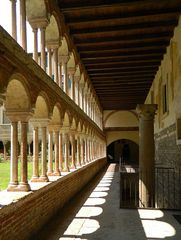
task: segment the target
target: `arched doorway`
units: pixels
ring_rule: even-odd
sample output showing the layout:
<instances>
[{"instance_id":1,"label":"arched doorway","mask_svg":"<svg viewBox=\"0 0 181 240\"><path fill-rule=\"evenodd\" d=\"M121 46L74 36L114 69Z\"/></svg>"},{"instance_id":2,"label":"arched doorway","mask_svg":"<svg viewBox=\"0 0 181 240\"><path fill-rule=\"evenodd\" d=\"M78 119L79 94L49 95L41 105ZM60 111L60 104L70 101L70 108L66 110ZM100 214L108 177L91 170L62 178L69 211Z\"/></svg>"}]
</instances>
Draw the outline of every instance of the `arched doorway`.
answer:
<instances>
[{"instance_id":1,"label":"arched doorway","mask_svg":"<svg viewBox=\"0 0 181 240\"><path fill-rule=\"evenodd\" d=\"M107 146L107 156L108 162L119 163L121 160L123 164L129 165L139 165L139 148L138 144L128 139L120 139L113 142Z\"/></svg>"}]
</instances>

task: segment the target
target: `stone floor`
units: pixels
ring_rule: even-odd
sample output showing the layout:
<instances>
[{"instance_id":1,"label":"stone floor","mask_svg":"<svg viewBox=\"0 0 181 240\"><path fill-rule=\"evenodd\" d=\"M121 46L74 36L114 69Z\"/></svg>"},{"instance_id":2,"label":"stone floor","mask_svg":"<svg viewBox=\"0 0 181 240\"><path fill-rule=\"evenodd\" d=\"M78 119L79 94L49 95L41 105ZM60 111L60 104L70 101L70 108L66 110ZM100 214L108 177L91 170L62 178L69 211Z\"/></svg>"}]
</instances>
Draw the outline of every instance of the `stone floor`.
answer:
<instances>
[{"instance_id":1,"label":"stone floor","mask_svg":"<svg viewBox=\"0 0 181 240\"><path fill-rule=\"evenodd\" d=\"M101 173L61 211L57 212L57 216L48 223L39 233L32 237L32 239L51 240L71 240L75 239L86 240L140 240L176 239L181 240L181 226L173 216L173 214L181 214L181 212L155 210L137 209L119 209L119 175L118 168L115 164L111 164L105 171Z\"/></svg>"}]
</instances>

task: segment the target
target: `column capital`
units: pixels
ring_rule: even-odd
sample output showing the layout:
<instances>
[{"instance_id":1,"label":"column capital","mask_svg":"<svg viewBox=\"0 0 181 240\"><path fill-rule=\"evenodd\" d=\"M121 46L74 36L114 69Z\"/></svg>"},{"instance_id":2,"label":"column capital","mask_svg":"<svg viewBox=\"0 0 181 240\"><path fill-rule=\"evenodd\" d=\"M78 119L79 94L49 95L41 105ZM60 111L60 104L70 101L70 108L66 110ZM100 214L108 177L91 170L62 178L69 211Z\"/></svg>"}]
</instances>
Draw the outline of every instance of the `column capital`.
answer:
<instances>
[{"instance_id":1,"label":"column capital","mask_svg":"<svg viewBox=\"0 0 181 240\"><path fill-rule=\"evenodd\" d=\"M50 119L46 118L48 119L42 118L43 119L39 118L32 118L30 121L30 122L33 126L34 127L47 127L48 123L49 123Z\"/></svg>"},{"instance_id":2,"label":"column capital","mask_svg":"<svg viewBox=\"0 0 181 240\"><path fill-rule=\"evenodd\" d=\"M157 104L138 104L136 108L137 113L139 117L139 118L143 118L145 120L153 120L157 109Z\"/></svg>"},{"instance_id":3,"label":"column capital","mask_svg":"<svg viewBox=\"0 0 181 240\"><path fill-rule=\"evenodd\" d=\"M48 131L59 132L61 129L61 125L57 124L51 124L53 125L48 125Z\"/></svg>"},{"instance_id":4,"label":"column capital","mask_svg":"<svg viewBox=\"0 0 181 240\"><path fill-rule=\"evenodd\" d=\"M12 122L18 122L16 121L28 122L28 120L32 117L33 113L30 111L18 111L12 110L14 111L8 110L6 111L6 115L10 120Z\"/></svg>"},{"instance_id":5,"label":"column capital","mask_svg":"<svg viewBox=\"0 0 181 240\"><path fill-rule=\"evenodd\" d=\"M66 64L69 60L70 56L69 58L69 55L60 55L58 56L59 62Z\"/></svg>"},{"instance_id":6,"label":"column capital","mask_svg":"<svg viewBox=\"0 0 181 240\"><path fill-rule=\"evenodd\" d=\"M79 82L80 80L80 76L74 76L74 78L75 82Z\"/></svg>"},{"instance_id":7,"label":"column capital","mask_svg":"<svg viewBox=\"0 0 181 240\"><path fill-rule=\"evenodd\" d=\"M60 44L58 40L47 40L46 43L47 50L48 48L51 49L57 49L61 46L61 42Z\"/></svg>"},{"instance_id":8,"label":"column capital","mask_svg":"<svg viewBox=\"0 0 181 240\"><path fill-rule=\"evenodd\" d=\"M75 74L76 68L74 67L68 67L68 74L73 75Z\"/></svg>"},{"instance_id":9,"label":"column capital","mask_svg":"<svg viewBox=\"0 0 181 240\"><path fill-rule=\"evenodd\" d=\"M48 19L46 18L32 18L34 19L29 19L29 22L32 28L35 29L42 28L46 28L49 23Z\"/></svg>"}]
</instances>

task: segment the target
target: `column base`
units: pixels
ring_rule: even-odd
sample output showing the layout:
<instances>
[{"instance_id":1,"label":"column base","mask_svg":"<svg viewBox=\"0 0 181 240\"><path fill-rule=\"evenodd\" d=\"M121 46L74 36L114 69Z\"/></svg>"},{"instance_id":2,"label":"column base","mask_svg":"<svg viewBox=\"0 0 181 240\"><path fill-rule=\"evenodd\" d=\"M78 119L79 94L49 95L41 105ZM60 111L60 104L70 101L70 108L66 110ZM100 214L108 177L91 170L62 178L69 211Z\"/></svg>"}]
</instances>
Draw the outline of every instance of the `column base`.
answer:
<instances>
[{"instance_id":1,"label":"column base","mask_svg":"<svg viewBox=\"0 0 181 240\"><path fill-rule=\"evenodd\" d=\"M72 169L76 169L76 165L75 164L71 165L70 169L71 168Z\"/></svg>"},{"instance_id":2,"label":"column base","mask_svg":"<svg viewBox=\"0 0 181 240\"><path fill-rule=\"evenodd\" d=\"M33 176L30 181L31 182L38 182L39 178L39 176Z\"/></svg>"},{"instance_id":3,"label":"column base","mask_svg":"<svg viewBox=\"0 0 181 240\"><path fill-rule=\"evenodd\" d=\"M9 183L8 188L7 186L7 191L11 192L18 191L17 188L18 190L18 183Z\"/></svg>"},{"instance_id":4,"label":"column base","mask_svg":"<svg viewBox=\"0 0 181 240\"><path fill-rule=\"evenodd\" d=\"M40 176L39 181L40 182L49 182L48 176Z\"/></svg>"},{"instance_id":5,"label":"column base","mask_svg":"<svg viewBox=\"0 0 181 240\"><path fill-rule=\"evenodd\" d=\"M26 192L31 191L30 185L27 183L20 183L18 187L18 191Z\"/></svg>"},{"instance_id":6,"label":"column base","mask_svg":"<svg viewBox=\"0 0 181 240\"><path fill-rule=\"evenodd\" d=\"M59 171L55 171L52 175L53 176L61 176L61 173Z\"/></svg>"},{"instance_id":7,"label":"column base","mask_svg":"<svg viewBox=\"0 0 181 240\"><path fill-rule=\"evenodd\" d=\"M70 172L70 170L67 166L67 168L65 168L61 171L66 172Z\"/></svg>"},{"instance_id":8,"label":"column base","mask_svg":"<svg viewBox=\"0 0 181 240\"><path fill-rule=\"evenodd\" d=\"M54 176L54 173L52 172L47 172L47 175L50 176Z\"/></svg>"}]
</instances>

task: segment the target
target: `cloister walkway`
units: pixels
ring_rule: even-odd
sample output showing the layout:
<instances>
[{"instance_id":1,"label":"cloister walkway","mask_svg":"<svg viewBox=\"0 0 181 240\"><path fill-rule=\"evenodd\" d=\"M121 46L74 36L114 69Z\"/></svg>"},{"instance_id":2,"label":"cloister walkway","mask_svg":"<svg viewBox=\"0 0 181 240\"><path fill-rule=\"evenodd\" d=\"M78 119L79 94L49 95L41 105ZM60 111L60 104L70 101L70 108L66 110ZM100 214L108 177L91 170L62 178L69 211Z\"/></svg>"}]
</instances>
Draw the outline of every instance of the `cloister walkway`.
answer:
<instances>
[{"instance_id":1,"label":"cloister walkway","mask_svg":"<svg viewBox=\"0 0 181 240\"><path fill-rule=\"evenodd\" d=\"M75 239L88 240L122 240L140 240L177 239L181 239L181 226L174 216L175 215L181 215L181 212L171 211L166 211L147 209L120 209L119 204L120 204L119 177L118 166L114 164L111 164L102 172L88 185L61 210L57 214L50 222L45 225L39 233L32 237L32 239L51 240L71 240Z\"/></svg>"}]
</instances>

